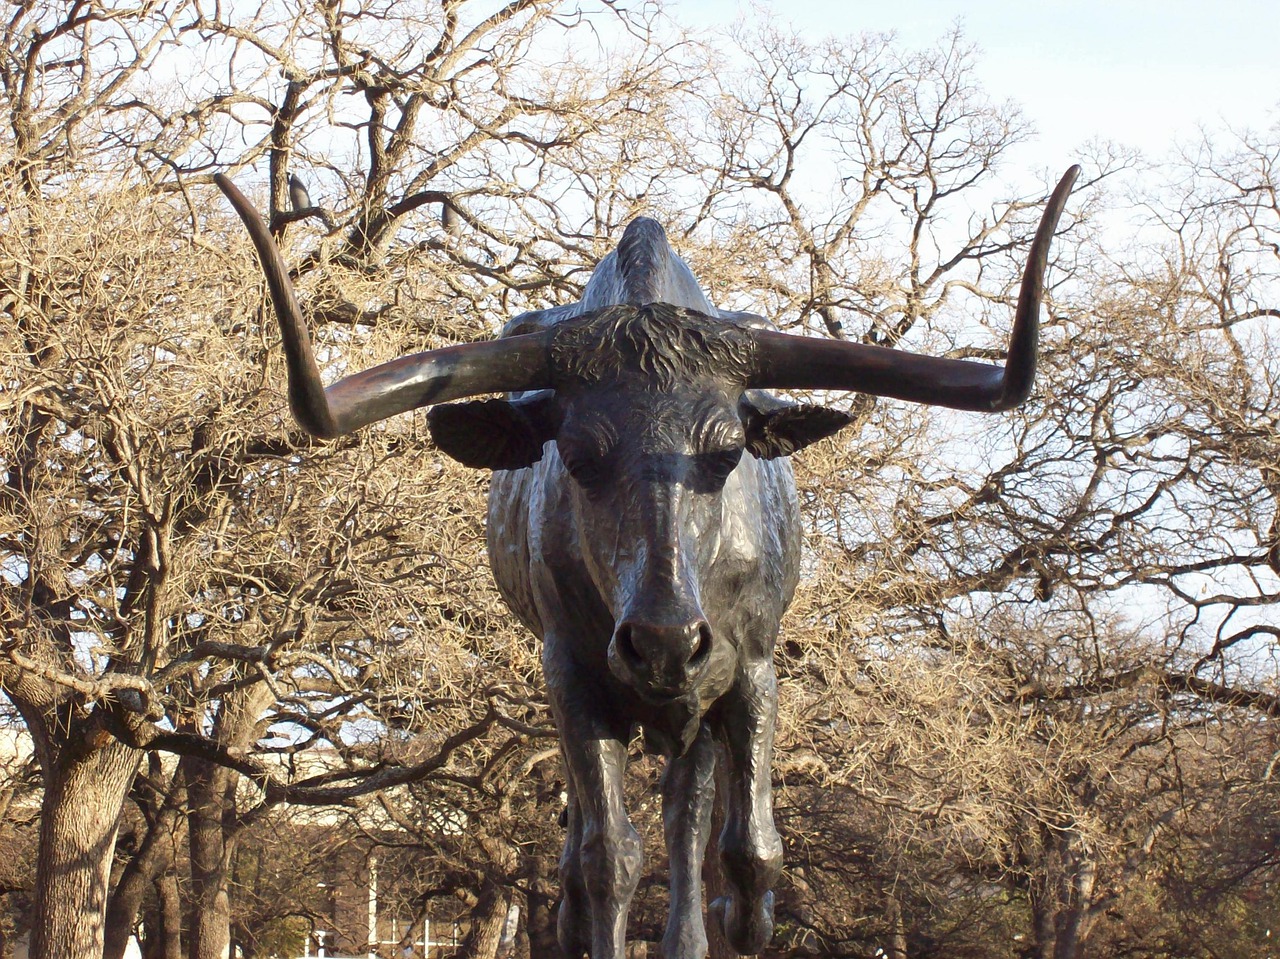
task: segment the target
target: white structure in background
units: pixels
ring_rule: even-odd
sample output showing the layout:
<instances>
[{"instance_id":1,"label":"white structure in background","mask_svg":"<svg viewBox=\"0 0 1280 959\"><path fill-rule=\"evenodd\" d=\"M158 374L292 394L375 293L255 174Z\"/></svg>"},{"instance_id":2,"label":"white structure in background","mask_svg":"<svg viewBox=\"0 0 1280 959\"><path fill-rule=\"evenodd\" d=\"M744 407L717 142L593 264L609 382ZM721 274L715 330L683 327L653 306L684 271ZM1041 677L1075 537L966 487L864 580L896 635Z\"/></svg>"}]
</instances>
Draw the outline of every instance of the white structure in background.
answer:
<instances>
[{"instance_id":1,"label":"white structure in background","mask_svg":"<svg viewBox=\"0 0 1280 959\"><path fill-rule=\"evenodd\" d=\"M330 930L317 929L304 942L304 953L299 959L443 959L454 954L460 945L460 927L455 921L444 924L450 933L448 939L432 939L433 929L430 917L423 917L422 938L404 943L399 920L392 918L387 929L388 936L384 938L379 934L378 859L370 855L367 867L367 953L357 956L343 956L333 953L326 948L326 940L332 941ZM507 922L512 938L519 915L518 907L513 906ZM435 929L439 935L439 923Z\"/></svg>"}]
</instances>

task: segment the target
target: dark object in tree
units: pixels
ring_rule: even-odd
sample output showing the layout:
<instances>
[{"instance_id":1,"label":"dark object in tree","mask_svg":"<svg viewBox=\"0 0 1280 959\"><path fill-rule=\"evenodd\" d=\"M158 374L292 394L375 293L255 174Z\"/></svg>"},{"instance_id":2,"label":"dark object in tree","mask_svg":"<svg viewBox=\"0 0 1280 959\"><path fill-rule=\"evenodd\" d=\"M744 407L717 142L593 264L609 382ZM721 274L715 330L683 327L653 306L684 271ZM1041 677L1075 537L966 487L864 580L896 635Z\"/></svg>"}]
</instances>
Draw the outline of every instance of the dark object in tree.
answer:
<instances>
[{"instance_id":1,"label":"dark object in tree","mask_svg":"<svg viewBox=\"0 0 1280 959\"><path fill-rule=\"evenodd\" d=\"M520 315L496 341L451 347L405 357L323 387L285 265L257 214L226 178L216 177L254 238L284 335L294 416L309 433L327 439L421 405L440 449L469 466L495 470L489 501L488 544L495 580L514 613L544 641L544 669L569 778L568 834L561 865L559 936L567 955L623 959L627 909L640 874L641 844L624 810L622 781L628 741L636 724L669 760L662 787L664 825L671 866L671 909L662 952L670 959L699 959L706 954L700 874L711 818L716 740L727 760L725 822L718 845L729 892L710 907L731 946L746 955L761 952L773 933L773 887L783 851L773 823L770 768L778 696L772 658L779 622L797 584L800 552L799 508L787 455L842 428L851 418L835 410L786 404L759 391L771 388L854 390L967 410L1006 411L1027 399L1034 377L1043 275L1055 226L1079 170L1072 166L1052 194L1029 253L1005 368L778 333L761 317L717 312L653 219L636 219L598 267L577 304ZM512 398L434 405L492 391L513 393Z\"/></svg>"},{"instance_id":2,"label":"dark object in tree","mask_svg":"<svg viewBox=\"0 0 1280 959\"><path fill-rule=\"evenodd\" d=\"M460 236L462 229L462 219L455 207L446 199L441 205L440 223L445 233L452 237Z\"/></svg>"},{"instance_id":3,"label":"dark object in tree","mask_svg":"<svg viewBox=\"0 0 1280 959\"><path fill-rule=\"evenodd\" d=\"M309 193L304 183L296 173L291 173L289 177L289 192L291 205L294 212L303 212L311 209L313 205L310 198Z\"/></svg>"}]
</instances>

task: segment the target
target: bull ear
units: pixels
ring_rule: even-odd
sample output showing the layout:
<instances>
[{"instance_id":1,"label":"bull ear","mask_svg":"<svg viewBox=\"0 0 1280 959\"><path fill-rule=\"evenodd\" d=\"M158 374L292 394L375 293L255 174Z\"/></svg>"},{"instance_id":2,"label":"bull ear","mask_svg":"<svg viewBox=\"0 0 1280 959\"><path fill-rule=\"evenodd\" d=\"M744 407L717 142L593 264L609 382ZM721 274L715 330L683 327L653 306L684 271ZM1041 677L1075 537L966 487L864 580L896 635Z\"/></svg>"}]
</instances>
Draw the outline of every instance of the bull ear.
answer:
<instances>
[{"instance_id":1,"label":"bull ear","mask_svg":"<svg viewBox=\"0 0 1280 959\"><path fill-rule=\"evenodd\" d=\"M438 405L427 412L428 426L435 444L447 455L468 467L495 470L514 470L527 467L542 459L544 444L555 437L558 419L552 391L542 391L530 397L514 401L495 399Z\"/></svg>"},{"instance_id":2,"label":"bull ear","mask_svg":"<svg viewBox=\"0 0 1280 959\"><path fill-rule=\"evenodd\" d=\"M746 430L746 450L759 459L769 459L789 455L811 444L834 434L851 422L853 418L849 413L813 405L792 405L752 390L750 397L744 396L739 406Z\"/></svg>"}]
</instances>

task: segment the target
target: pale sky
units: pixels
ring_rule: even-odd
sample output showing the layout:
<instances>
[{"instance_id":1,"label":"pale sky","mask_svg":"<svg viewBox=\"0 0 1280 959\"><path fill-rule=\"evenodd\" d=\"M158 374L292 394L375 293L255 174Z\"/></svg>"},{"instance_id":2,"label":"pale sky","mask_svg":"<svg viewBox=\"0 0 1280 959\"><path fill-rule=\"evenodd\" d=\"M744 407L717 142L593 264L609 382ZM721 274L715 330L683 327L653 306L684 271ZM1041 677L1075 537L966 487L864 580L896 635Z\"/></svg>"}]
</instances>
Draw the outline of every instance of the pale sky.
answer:
<instances>
[{"instance_id":1,"label":"pale sky","mask_svg":"<svg viewBox=\"0 0 1280 959\"><path fill-rule=\"evenodd\" d=\"M965 0L775 0L758 4L813 36L894 31L909 47L929 46L959 21L967 39L979 48L978 74L992 99L1017 101L1038 130L1035 141L1010 158L1033 166L1066 167L1078 145L1096 137L1138 147L1156 161L1176 142L1195 138L1199 126L1264 129L1280 122L1280 0ZM669 8L682 23L704 26L730 23L749 5L742 0L671 0Z\"/></svg>"}]
</instances>

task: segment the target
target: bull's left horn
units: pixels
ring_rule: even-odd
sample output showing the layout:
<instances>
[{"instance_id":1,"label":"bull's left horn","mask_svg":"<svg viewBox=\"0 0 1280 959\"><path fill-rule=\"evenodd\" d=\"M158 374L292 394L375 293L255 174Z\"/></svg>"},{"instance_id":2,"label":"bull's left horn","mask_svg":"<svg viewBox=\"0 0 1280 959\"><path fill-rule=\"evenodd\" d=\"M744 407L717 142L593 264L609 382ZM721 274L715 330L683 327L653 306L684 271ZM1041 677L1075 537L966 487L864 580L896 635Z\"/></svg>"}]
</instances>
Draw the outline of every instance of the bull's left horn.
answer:
<instances>
[{"instance_id":1,"label":"bull's left horn","mask_svg":"<svg viewBox=\"0 0 1280 959\"><path fill-rule=\"evenodd\" d=\"M1029 252L1021 287L1005 366L927 356L869 345L764 331L754 332L757 343L757 369L747 385L760 388L851 390L960 409L993 412L1015 408L1027 399L1034 380L1038 347L1039 313L1050 245L1061 214L1081 169L1074 164L1063 176L1048 201Z\"/></svg>"},{"instance_id":2,"label":"bull's left horn","mask_svg":"<svg viewBox=\"0 0 1280 959\"><path fill-rule=\"evenodd\" d=\"M404 357L350 376L324 389L303 317L282 257L260 215L227 177L217 173L213 179L239 214L257 251L282 333L288 371L290 404L296 421L309 433L320 438L333 438L385 418L420 407L486 393L543 389L550 386L550 331L437 349Z\"/></svg>"}]
</instances>

